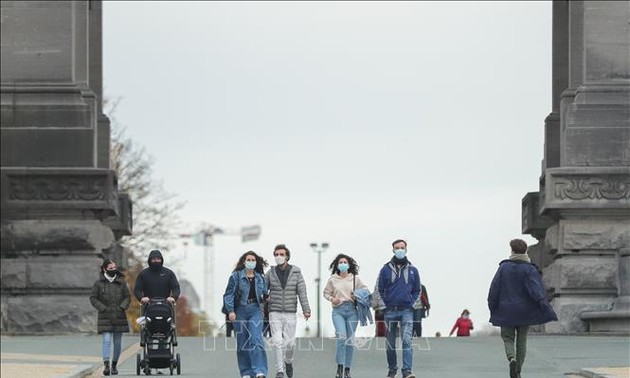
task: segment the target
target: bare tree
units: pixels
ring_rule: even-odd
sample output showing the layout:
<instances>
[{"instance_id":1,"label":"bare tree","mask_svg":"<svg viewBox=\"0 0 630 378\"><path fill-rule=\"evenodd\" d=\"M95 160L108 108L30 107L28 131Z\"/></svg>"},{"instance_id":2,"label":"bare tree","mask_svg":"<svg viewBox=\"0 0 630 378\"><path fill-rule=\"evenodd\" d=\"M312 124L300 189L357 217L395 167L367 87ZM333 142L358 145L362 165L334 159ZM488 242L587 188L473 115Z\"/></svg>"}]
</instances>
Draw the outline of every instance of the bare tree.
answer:
<instances>
[{"instance_id":1,"label":"bare tree","mask_svg":"<svg viewBox=\"0 0 630 378\"><path fill-rule=\"evenodd\" d=\"M120 102L120 97L115 100L104 100L104 111L110 119L111 125L111 143L110 166L117 173L119 190L128 194L133 202L133 235L124 237L121 241L123 247L130 250L134 258L144 260L151 249L161 249L168 250L176 236L175 232L179 217L178 212L186 203L176 200L176 195L165 190L161 181L156 180L153 176L153 157L147 153L144 147L137 144L125 134L125 128L115 117L116 108Z\"/></svg>"}]
</instances>

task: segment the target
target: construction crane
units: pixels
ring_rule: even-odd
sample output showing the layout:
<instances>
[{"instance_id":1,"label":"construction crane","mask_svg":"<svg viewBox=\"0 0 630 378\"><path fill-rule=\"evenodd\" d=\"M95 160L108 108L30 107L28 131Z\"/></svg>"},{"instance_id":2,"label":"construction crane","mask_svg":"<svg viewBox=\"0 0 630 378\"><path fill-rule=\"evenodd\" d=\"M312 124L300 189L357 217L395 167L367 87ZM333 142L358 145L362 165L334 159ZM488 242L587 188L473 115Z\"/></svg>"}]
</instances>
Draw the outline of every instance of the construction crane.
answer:
<instances>
[{"instance_id":1,"label":"construction crane","mask_svg":"<svg viewBox=\"0 0 630 378\"><path fill-rule=\"evenodd\" d=\"M203 247L203 307L207 311L208 319L212 322L214 315L214 309L213 302L210 295L211 290L214 286L215 267L214 236L219 235L240 235L242 243L250 241L257 240L261 233L261 228L259 225L245 226L238 229L233 229L218 227L211 225L202 225L199 231L189 234L180 234L180 238L190 238L195 245Z\"/></svg>"}]
</instances>

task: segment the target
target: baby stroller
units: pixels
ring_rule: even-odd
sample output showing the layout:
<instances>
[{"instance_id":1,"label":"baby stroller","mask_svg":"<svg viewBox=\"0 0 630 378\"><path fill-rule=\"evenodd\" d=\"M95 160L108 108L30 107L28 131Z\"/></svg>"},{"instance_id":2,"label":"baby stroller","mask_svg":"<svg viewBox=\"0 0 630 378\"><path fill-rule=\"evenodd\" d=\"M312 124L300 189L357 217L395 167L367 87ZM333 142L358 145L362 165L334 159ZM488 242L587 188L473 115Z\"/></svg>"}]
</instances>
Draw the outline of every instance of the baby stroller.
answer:
<instances>
[{"instance_id":1,"label":"baby stroller","mask_svg":"<svg viewBox=\"0 0 630 378\"><path fill-rule=\"evenodd\" d=\"M172 376L175 369L180 376L181 372L181 362L179 353L174 354L174 347L177 346L177 341L175 323L175 309L166 299L160 298L152 298L148 304L144 306L141 330L140 335L140 346L143 347L143 352L137 354L137 365L136 372L139 376L142 370L146 375L151 375L151 369L161 369L168 368Z\"/></svg>"}]
</instances>

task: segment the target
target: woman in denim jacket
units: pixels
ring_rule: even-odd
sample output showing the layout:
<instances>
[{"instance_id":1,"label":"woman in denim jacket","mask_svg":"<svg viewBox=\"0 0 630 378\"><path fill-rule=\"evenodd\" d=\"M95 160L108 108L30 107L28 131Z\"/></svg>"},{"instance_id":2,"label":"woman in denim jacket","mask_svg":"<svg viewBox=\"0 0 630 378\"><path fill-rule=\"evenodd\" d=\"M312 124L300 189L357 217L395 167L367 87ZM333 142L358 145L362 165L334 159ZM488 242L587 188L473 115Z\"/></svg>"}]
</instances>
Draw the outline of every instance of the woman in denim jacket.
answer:
<instances>
[{"instance_id":1,"label":"woman in denim jacket","mask_svg":"<svg viewBox=\"0 0 630 378\"><path fill-rule=\"evenodd\" d=\"M264 278L264 269L268 264L264 259L252 251L248 251L240 257L229 279L223 298L225 307L229 320L233 322L237 340L237 360L240 372L241 378L265 378L268 370L268 365L263 334L263 314L262 307L267 291Z\"/></svg>"}]
</instances>

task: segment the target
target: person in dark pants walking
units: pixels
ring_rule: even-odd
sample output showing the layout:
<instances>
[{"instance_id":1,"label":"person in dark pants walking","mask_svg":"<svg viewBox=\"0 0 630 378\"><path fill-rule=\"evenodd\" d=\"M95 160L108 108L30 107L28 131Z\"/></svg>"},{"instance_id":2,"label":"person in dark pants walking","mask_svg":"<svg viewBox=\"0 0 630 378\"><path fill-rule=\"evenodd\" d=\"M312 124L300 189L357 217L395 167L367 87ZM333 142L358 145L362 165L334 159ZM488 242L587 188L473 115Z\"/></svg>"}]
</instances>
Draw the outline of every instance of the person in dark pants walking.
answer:
<instances>
[{"instance_id":1,"label":"person in dark pants walking","mask_svg":"<svg viewBox=\"0 0 630 378\"><path fill-rule=\"evenodd\" d=\"M105 259L102 264L98 280L94 283L90 297L90 301L93 307L98 311L97 320L97 332L102 335L102 353L104 364L103 375L118 375L117 366L118 360L121 353L121 345L122 333L129 332L129 327L126 314L126 311L130 303L130 295L129 290L123 275L117 268L116 263L109 259ZM110 351L113 339L113 354L111 354L111 369L110 366Z\"/></svg>"},{"instance_id":2,"label":"person in dark pants walking","mask_svg":"<svg viewBox=\"0 0 630 378\"><path fill-rule=\"evenodd\" d=\"M269 304L266 300L263 306L263 336L271 338L272 336L271 328L269 320Z\"/></svg>"},{"instance_id":3,"label":"person in dark pants walking","mask_svg":"<svg viewBox=\"0 0 630 378\"><path fill-rule=\"evenodd\" d=\"M543 324L558 319L547 298L546 291L539 272L527 254L527 245L521 238L510 241L511 254L509 259L501 261L490 287L488 297L488 306L491 314L490 321L493 325L501 327L501 335L509 365L509 373L511 378L519 378L526 355L526 345L529 326Z\"/></svg>"},{"instance_id":4,"label":"person in dark pants walking","mask_svg":"<svg viewBox=\"0 0 630 378\"><path fill-rule=\"evenodd\" d=\"M230 321L228 313L224 313L225 315L225 323L226 337L230 338L231 337L234 330L234 325L232 321Z\"/></svg>"},{"instance_id":5,"label":"person in dark pants walking","mask_svg":"<svg viewBox=\"0 0 630 378\"><path fill-rule=\"evenodd\" d=\"M421 291L420 295L418 299L414 304L414 320L413 335L417 337L422 337L422 320L429 316L430 305L427 291L425 285L421 285Z\"/></svg>"}]
</instances>

